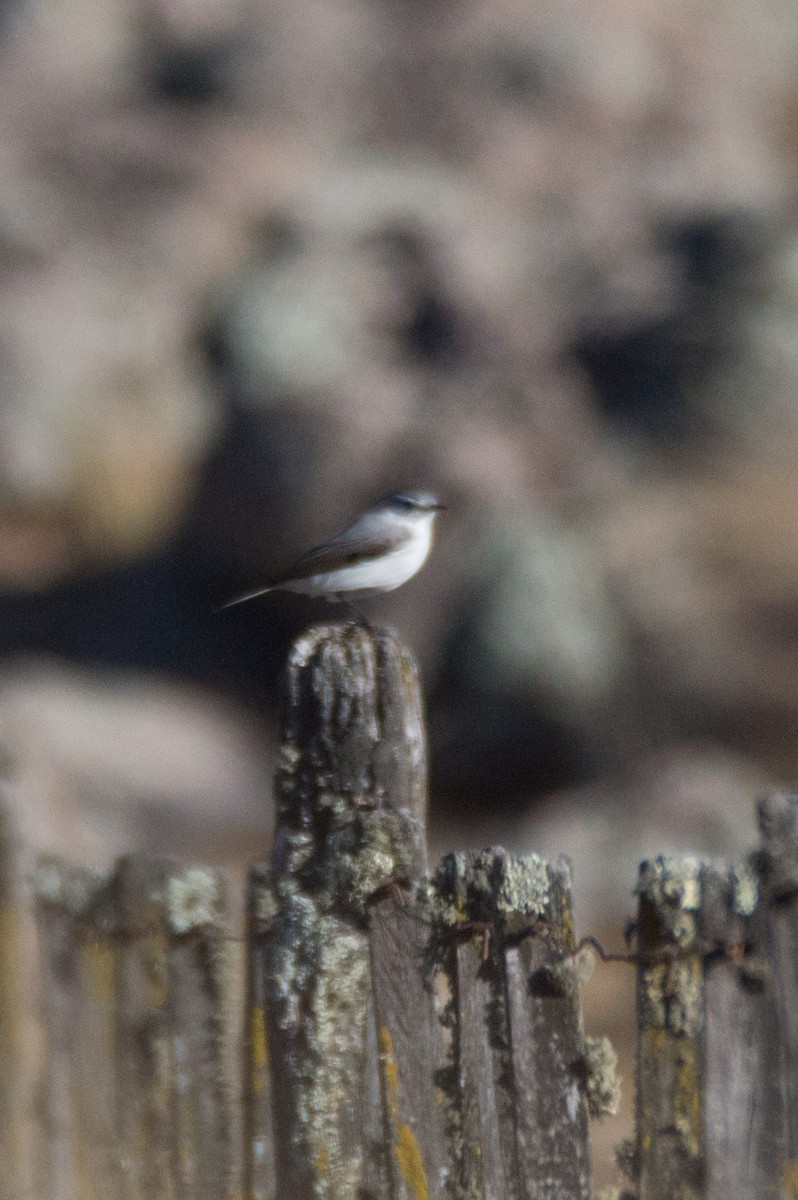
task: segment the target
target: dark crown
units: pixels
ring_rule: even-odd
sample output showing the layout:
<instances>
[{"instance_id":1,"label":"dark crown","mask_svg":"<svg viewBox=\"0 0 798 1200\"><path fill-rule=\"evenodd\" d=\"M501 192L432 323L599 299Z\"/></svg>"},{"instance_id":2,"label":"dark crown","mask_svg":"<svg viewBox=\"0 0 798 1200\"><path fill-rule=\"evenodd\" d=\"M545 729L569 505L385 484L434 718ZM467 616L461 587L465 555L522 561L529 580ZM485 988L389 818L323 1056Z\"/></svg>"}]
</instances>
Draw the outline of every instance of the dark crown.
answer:
<instances>
[{"instance_id":1,"label":"dark crown","mask_svg":"<svg viewBox=\"0 0 798 1200\"><path fill-rule=\"evenodd\" d=\"M407 511L426 512L436 511L444 507L432 493L424 491L391 492L383 497L382 504Z\"/></svg>"}]
</instances>

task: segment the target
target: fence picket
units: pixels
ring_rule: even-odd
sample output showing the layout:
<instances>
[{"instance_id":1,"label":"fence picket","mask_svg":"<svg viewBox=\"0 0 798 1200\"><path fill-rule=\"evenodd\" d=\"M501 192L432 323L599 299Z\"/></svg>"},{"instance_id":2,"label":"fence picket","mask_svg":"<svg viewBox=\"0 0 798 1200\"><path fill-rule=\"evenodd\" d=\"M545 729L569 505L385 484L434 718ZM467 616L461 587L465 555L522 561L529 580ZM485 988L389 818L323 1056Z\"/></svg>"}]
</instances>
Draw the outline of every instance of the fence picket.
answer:
<instances>
[{"instance_id":1,"label":"fence picket","mask_svg":"<svg viewBox=\"0 0 798 1200\"><path fill-rule=\"evenodd\" d=\"M375 1081L369 1074L385 1054L378 1037L376 1062L368 1023L374 1010L369 942L372 901L385 889L417 881L425 866L423 813L426 805L426 766L420 692L415 664L392 635L348 626L312 628L295 645L288 663L285 712L277 778L278 817L275 850L275 903L272 967L267 982L273 1052L273 1088L279 1100L275 1110L277 1192L297 1200L349 1200L365 1187L364 1179L386 1181L393 1161L383 1148L384 1166L375 1168L373 1143L365 1135L370 1122L364 1109L374 1095Z\"/></svg>"},{"instance_id":2,"label":"fence picket","mask_svg":"<svg viewBox=\"0 0 798 1200\"><path fill-rule=\"evenodd\" d=\"M30 992L35 970L31 961L30 950L33 939L33 914L23 884L22 875L27 865L26 856L18 841L10 807L0 793L0 1164L0 1200L25 1200L28 1190L34 1134L30 1100L33 1071L25 1046L31 1035Z\"/></svg>"},{"instance_id":3,"label":"fence picket","mask_svg":"<svg viewBox=\"0 0 798 1200\"><path fill-rule=\"evenodd\" d=\"M122 860L117 870L119 961L119 1003L117 1033L118 1132L123 1174L122 1195L128 1200L223 1200L232 1189L230 1108L226 1085L221 1027L223 1006L222 943L225 931L220 873L206 868L179 867L167 859L138 855Z\"/></svg>"},{"instance_id":4,"label":"fence picket","mask_svg":"<svg viewBox=\"0 0 798 1200\"><path fill-rule=\"evenodd\" d=\"M52 1200L97 1200L120 1185L113 1122L115 1103L114 1049L115 978L113 950L108 939L107 909L108 875L70 866L55 858L39 863L36 880L37 916L41 954L42 994L47 1040L40 1132L40 1153L36 1156L37 1187Z\"/></svg>"},{"instance_id":5,"label":"fence picket","mask_svg":"<svg viewBox=\"0 0 798 1200\"><path fill-rule=\"evenodd\" d=\"M569 869L564 859L552 864L534 855L514 857L499 849L476 854L447 856L437 877L440 910L457 945L453 958L454 1075L457 1085L456 1109L461 1144L460 1185L463 1194L542 1200L576 1200L591 1193L582 1031L573 956L574 946Z\"/></svg>"},{"instance_id":6,"label":"fence picket","mask_svg":"<svg viewBox=\"0 0 798 1200\"><path fill-rule=\"evenodd\" d=\"M707 1200L747 1200L772 1193L773 1164L784 1155L784 1117L777 1017L772 984L761 959L752 959L748 950L757 937L751 920L757 900L757 881L752 869L706 865L701 870L700 932L704 954L704 1060L706 1188Z\"/></svg>"},{"instance_id":7,"label":"fence picket","mask_svg":"<svg viewBox=\"0 0 798 1200\"><path fill-rule=\"evenodd\" d=\"M759 824L762 841L760 868L763 896L766 949L778 1016L779 1043L781 1052L781 1085L783 1089L786 1142L783 1153L779 1158L779 1187L790 1200L798 1196L798 794L776 792L760 800L758 808Z\"/></svg>"}]
</instances>

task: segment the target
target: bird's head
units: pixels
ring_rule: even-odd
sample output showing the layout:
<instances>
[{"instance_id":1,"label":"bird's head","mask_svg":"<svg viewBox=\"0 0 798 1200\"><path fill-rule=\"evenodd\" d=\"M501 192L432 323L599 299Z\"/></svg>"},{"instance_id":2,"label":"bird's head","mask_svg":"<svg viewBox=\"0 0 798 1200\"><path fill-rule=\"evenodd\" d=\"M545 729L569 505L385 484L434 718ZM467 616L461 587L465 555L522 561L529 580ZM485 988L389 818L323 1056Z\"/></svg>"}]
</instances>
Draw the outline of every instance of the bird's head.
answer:
<instances>
[{"instance_id":1,"label":"bird's head","mask_svg":"<svg viewBox=\"0 0 798 1200\"><path fill-rule=\"evenodd\" d=\"M446 507L432 493L425 491L404 491L390 493L384 496L380 503L380 507L400 515L412 517L433 516Z\"/></svg>"}]
</instances>

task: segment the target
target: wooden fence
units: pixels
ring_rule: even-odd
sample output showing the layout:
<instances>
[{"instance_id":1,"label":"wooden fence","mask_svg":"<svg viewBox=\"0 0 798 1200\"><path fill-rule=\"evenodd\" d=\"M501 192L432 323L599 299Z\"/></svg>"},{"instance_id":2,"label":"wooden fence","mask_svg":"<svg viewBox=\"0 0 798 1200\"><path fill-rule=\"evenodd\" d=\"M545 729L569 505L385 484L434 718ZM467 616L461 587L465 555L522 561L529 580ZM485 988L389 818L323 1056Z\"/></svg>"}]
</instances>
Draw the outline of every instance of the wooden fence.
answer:
<instances>
[{"instance_id":1,"label":"wooden fence","mask_svg":"<svg viewBox=\"0 0 798 1200\"><path fill-rule=\"evenodd\" d=\"M578 1200L591 1195L588 1117L611 1109L618 1098L612 1051L605 1040L582 1035L578 986L584 953L575 937L568 863L496 850L449 855L429 874L425 858L425 745L420 693L414 661L391 634L344 626L314 628L296 642L289 659L277 780L278 822L273 858L249 874L247 937L233 940L225 922L225 880L214 870L137 855L108 873L81 870L54 859L38 862L31 896L7 820L0 833L0 1198L25 1200ZM798 798L778 793L760 803L761 848L739 867L712 865L688 858L659 858L640 867L637 945L630 958L638 977L637 1135L626 1152L630 1195L645 1200L783 1200L798 1196Z\"/></svg>"}]
</instances>

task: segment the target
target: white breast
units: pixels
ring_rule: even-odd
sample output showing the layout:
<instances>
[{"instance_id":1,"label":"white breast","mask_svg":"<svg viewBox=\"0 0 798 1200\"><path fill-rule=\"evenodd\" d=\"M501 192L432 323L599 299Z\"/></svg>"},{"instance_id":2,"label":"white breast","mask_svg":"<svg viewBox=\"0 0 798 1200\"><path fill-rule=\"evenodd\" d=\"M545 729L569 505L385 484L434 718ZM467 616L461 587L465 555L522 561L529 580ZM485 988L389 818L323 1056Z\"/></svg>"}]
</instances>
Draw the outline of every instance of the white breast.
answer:
<instances>
[{"instance_id":1,"label":"white breast","mask_svg":"<svg viewBox=\"0 0 798 1200\"><path fill-rule=\"evenodd\" d=\"M359 564L350 564L338 570L322 573L302 581L295 586L295 590L314 596L331 595L365 596L393 590L411 579L420 569L428 557L432 542L432 520L414 523L411 535L400 547L376 560L372 559Z\"/></svg>"}]
</instances>

